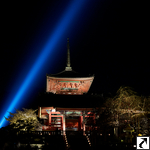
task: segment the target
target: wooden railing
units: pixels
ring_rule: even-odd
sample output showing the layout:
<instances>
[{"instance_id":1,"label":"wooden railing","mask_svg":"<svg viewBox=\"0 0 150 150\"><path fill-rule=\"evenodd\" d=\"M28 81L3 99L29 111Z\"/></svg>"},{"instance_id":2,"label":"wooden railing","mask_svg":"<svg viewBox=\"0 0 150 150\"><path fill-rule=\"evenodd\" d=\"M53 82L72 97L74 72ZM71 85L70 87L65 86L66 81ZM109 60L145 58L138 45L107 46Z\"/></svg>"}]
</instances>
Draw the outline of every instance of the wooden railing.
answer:
<instances>
[{"instance_id":1,"label":"wooden railing","mask_svg":"<svg viewBox=\"0 0 150 150\"><path fill-rule=\"evenodd\" d=\"M36 135L62 135L62 131L60 130L56 131L20 131L19 134L23 135L27 134Z\"/></svg>"}]
</instances>

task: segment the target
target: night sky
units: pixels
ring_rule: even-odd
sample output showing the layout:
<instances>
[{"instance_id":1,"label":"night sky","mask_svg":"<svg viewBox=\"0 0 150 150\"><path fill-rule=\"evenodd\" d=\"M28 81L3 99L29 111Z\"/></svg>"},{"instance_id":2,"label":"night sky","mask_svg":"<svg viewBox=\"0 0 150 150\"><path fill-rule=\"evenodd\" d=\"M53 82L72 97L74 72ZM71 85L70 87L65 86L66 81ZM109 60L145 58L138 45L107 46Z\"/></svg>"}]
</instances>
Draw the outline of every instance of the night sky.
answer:
<instances>
[{"instance_id":1,"label":"night sky","mask_svg":"<svg viewBox=\"0 0 150 150\"><path fill-rule=\"evenodd\" d=\"M66 66L67 38L69 37L70 41L71 65L74 70L81 73L95 74L95 78L91 87L91 92L104 93L111 93L115 94L119 87L123 85L132 87L141 95L150 95L149 88L150 90L150 72L149 47L148 22L149 18L148 11L148 4L143 1L119 0L87 0L87 3L82 11L79 12L77 16L73 18L74 22L70 26L65 32L58 43L60 46L53 51L53 56L50 56L41 70L42 73L37 75L32 87L28 87L30 92L29 97L24 101L31 101L38 93L45 92L46 88L46 73L53 74L63 71ZM35 1L29 0L31 1L3 1L1 5L2 9L1 18L1 42L0 65L1 72L0 75L0 101L2 105L6 102L9 95L14 89L15 86L19 86L25 77L28 70L35 61L36 58L40 53L45 42L59 21L60 17L68 6L69 0L63 0L43 1L41 0Z\"/></svg>"}]
</instances>

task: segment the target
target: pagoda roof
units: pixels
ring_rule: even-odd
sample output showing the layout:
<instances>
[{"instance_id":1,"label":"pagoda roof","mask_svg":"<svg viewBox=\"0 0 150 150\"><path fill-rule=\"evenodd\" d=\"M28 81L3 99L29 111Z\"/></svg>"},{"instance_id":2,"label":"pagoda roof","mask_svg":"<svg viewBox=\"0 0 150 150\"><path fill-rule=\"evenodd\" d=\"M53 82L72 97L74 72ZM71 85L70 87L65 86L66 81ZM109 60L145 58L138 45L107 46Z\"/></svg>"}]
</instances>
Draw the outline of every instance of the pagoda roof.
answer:
<instances>
[{"instance_id":1,"label":"pagoda roof","mask_svg":"<svg viewBox=\"0 0 150 150\"><path fill-rule=\"evenodd\" d=\"M93 108L101 106L103 104L104 100L102 97L97 97L93 95L88 94L82 95L61 95L48 93L44 93L40 95L39 95L35 101L33 103L34 108L36 104L36 109L38 106L43 107L50 107L50 106L62 108Z\"/></svg>"},{"instance_id":2,"label":"pagoda roof","mask_svg":"<svg viewBox=\"0 0 150 150\"><path fill-rule=\"evenodd\" d=\"M73 70L72 69L70 59L70 51L69 38L67 38L67 65L64 71L60 72L56 74L48 74L46 75L50 77L61 78L85 78L94 77L94 75L79 73Z\"/></svg>"},{"instance_id":3,"label":"pagoda roof","mask_svg":"<svg viewBox=\"0 0 150 150\"><path fill-rule=\"evenodd\" d=\"M84 77L85 78L94 77L94 75L86 74L79 73L73 70L69 71L64 70L64 71L61 72L56 74L48 74L46 75L52 77L65 78L83 78Z\"/></svg>"}]
</instances>

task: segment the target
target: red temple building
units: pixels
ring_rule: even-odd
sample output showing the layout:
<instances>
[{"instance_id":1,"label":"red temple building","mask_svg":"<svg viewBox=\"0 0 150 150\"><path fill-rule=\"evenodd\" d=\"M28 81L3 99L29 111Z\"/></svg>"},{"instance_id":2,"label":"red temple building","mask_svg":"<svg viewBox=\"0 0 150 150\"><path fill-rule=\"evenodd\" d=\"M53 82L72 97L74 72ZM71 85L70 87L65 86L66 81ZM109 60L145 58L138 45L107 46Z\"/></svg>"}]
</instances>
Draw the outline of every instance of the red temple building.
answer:
<instances>
[{"instance_id":1,"label":"red temple building","mask_svg":"<svg viewBox=\"0 0 150 150\"><path fill-rule=\"evenodd\" d=\"M76 72L72 70L71 64L70 61L70 53L69 38L67 41L67 66L64 71L61 72L57 74L53 74L49 75L47 73L46 80L47 84L46 85L46 93L50 93L50 95L54 95L52 97L45 101L50 101L52 105L40 106L39 105L38 112L38 117L44 120L44 124L42 128L42 130L47 130L47 131L59 129L63 131L70 130L77 131L81 131L91 130L91 124L94 124L96 115L93 112L93 107L89 108L85 107L84 102L86 103L87 98L83 98L87 93L89 90L94 78L94 76L86 76L82 74ZM53 105L54 100L55 102L58 100L57 106L62 102L63 102L65 107L50 107L53 106ZM82 100L83 107L75 107L74 102L75 100L75 104L80 104ZM72 97L69 96L74 96L74 101ZM59 99L58 97L57 95L59 95ZM80 94L80 98L78 97Z\"/></svg>"},{"instance_id":2,"label":"red temple building","mask_svg":"<svg viewBox=\"0 0 150 150\"><path fill-rule=\"evenodd\" d=\"M51 107L39 107L38 112L38 117L44 119L44 125L42 128L42 130L48 130L52 131L57 129L57 128L63 131L83 131L90 130L92 129L91 124L94 124L95 119L96 115L92 112L93 110L93 108L63 108L55 107L57 108Z\"/></svg>"}]
</instances>

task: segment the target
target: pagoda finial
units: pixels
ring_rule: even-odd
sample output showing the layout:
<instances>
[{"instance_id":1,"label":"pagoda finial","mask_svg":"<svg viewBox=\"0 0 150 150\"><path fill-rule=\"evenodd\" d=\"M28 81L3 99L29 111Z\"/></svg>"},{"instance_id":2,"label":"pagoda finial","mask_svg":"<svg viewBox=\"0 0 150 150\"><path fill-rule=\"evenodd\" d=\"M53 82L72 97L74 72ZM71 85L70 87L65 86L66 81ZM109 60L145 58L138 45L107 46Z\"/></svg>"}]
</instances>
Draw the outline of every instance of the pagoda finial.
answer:
<instances>
[{"instance_id":1,"label":"pagoda finial","mask_svg":"<svg viewBox=\"0 0 150 150\"><path fill-rule=\"evenodd\" d=\"M64 69L67 71L72 71L70 60L70 51L69 38L67 38L67 67Z\"/></svg>"}]
</instances>

